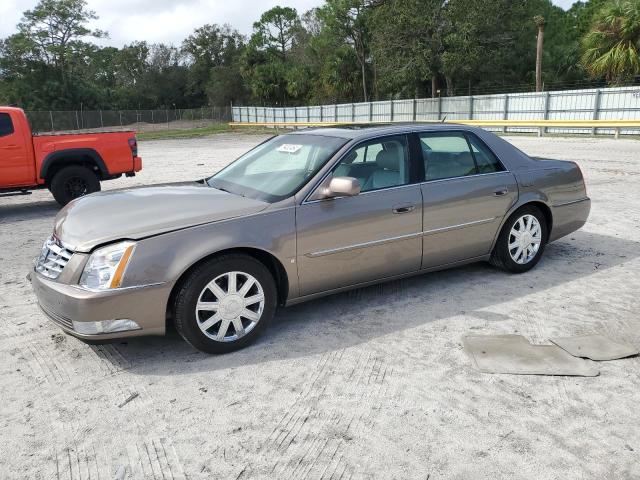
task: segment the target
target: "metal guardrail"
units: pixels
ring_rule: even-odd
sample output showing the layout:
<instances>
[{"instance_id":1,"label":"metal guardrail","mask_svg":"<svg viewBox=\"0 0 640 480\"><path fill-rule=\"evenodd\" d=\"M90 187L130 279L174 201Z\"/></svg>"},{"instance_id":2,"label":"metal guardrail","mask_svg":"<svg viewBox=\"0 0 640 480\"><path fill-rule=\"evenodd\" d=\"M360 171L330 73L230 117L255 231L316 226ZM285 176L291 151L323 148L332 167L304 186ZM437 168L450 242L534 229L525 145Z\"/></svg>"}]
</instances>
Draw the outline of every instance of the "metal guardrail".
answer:
<instances>
[{"instance_id":1,"label":"metal guardrail","mask_svg":"<svg viewBox=\"0 0 640 480\"><path fill-rule=\"evenodd\" d=\"M594 135L596 130L610 130L615 137L619 139L620 129L637 129L640 135L640 120L457 120L453 121L415 121L411 122L399 121L389 122L383 121L361 122L243 122L230 122L229 126L238 127L258 126L272 128L289 128L294 129L303 127L364 125L368 124L376 125L412 123L421 124L436 124L440 123L455 124L461 124L489 128L502 128L505 133L507 128L537 128L538 136L543 136L550 129L571 129L590 130Z\"/></svg>"}]
</instances>

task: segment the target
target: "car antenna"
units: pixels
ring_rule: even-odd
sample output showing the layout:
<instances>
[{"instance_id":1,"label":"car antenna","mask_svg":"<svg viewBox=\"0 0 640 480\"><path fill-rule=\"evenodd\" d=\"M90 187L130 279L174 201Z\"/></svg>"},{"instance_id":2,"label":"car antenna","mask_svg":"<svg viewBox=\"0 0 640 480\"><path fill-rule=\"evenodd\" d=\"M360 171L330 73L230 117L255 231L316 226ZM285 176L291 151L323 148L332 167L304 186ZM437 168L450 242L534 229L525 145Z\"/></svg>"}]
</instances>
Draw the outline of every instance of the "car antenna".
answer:
<instances>
[{"instance_id":1,"label":"car antenna","mask_svg":"<svg viewBox=\"0 0 640 480\"><path fill-rule=\"evenodd\" d=\"M445 115L440 122L443 123L446 121L447 115L446 113Z\"/></svg>"}]
</instances>

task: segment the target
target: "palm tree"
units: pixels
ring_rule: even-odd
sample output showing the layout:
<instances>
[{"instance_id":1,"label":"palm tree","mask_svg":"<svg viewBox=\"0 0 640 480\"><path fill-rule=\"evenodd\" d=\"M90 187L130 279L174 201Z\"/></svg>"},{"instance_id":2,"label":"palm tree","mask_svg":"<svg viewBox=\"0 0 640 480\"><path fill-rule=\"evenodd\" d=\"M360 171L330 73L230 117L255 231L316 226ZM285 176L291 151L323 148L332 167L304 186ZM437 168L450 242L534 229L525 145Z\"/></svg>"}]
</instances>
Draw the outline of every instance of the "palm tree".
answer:
<instances>
[{"instance_id":1,"label":"palm tree","mask_svg":"<svg viewBox=\"0 0 640 480\"><path fill-rule=\"evenodd\" d=\"M581 61L583 66L592 77L605 77L609 83L619 84L640 74L640 0L614 0L606 5L596 16L596 20L590 31L585 36L582 41L583 53Z\"/></svg>"},{"instance_id":2,"label":"palm tree","mask_svg":"<svg viewBox=\"0 0 640 480\"><path fill-rule=\"evenodd\" d=\"M536 62L536 92L542 92L542 60L544 32L545 20L543 16L538 15L533 18L538 30L537 37Z\"/></svg>"}]
</instances>

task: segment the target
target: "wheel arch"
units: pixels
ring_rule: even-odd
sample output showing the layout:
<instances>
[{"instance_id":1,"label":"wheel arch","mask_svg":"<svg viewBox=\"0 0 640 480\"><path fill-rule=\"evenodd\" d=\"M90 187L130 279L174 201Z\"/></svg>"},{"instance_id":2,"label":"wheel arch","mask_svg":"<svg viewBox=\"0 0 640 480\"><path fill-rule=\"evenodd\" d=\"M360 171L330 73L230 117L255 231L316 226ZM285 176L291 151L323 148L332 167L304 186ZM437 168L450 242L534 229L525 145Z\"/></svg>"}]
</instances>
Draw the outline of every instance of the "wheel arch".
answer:
<instances>
[{"instance_id":1,"label":"wheel arch","mask_svg":"<svg viewBox=\"0 0 640 480\"><path fill-rule=\"evenodd\" d=\"M192 271L200 265L212 259L223 255L234 254L244 254L254 258L263 264L269 270L273 277L276 285L277 297L278 305L284 305L288 297L289 285L289 281L287 273L281 261L275 256L265 250L253 247L236 247L217 251L199 259L183 271L173 286L167 300L166 311L168 322L171 318L172 313L171 310L175 297L181 285Z\"/></svg>"},{"instance_id":2,"label":"wheel arch","mask_svg":"<svg viewBox=\"0 0 640 480\"><path fill-rule=\"evenodd\" d=\"M491 251L493 251L504 226L507 221L512 215L523 207L532 206L537 207L544 215L547 226L547 241L550 237L553 226L553 214L551 209L547 202L543 198L537 197L532 197L516 203L504 216L498 229L497 230L492 244Z\"/></svg>"},{"instance_id":3,"label":"wheel arch","mask_svg":"<svg viewBox=\"0 0 640 480\"><path fill-rule=\"evenodd\" d=\"M43 161L40 170L40 176L49 186L53 177L58 171L67 166L74 165L79 165L88 167L97 175L100 180L107 178L109 174L107 167L99 153L95 150L90 148L81 148L77 149L66 149L53 152L47 155Z\"/></svg>"}]
</instances>

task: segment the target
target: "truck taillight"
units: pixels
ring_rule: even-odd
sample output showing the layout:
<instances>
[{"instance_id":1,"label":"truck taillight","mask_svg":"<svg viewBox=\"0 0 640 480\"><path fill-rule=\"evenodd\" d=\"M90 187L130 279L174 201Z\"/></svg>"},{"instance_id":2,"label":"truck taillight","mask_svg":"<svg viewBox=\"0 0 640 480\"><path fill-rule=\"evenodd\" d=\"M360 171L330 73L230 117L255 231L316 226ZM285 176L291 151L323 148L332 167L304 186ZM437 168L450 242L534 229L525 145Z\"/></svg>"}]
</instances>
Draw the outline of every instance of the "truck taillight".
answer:
<instances>
[{"instance_id":1,"label":"truck taillight","mask_svg":"<svg viewBox=\"0 0 640 480\"><path fill-rule=\"evenodd\" d=\"M132 154L134 157L137 156L137 142L136 138L130 138L129 140L128 138L128 143L131 150Z\"/></svg>"}]
</instances>

